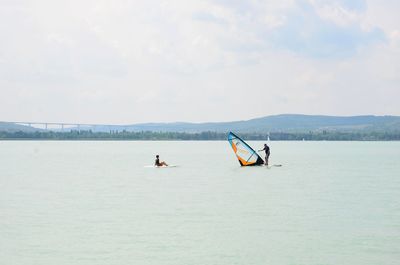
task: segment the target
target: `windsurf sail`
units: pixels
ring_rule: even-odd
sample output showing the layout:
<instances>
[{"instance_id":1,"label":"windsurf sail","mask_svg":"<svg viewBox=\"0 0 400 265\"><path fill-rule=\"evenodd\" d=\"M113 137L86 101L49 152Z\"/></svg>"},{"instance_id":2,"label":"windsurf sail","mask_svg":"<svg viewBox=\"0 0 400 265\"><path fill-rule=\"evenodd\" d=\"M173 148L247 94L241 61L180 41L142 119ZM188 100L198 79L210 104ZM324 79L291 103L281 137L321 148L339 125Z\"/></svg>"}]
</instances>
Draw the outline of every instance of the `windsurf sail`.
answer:
<instances>
[{"instance_id":1,"label":"windsurf sail","mask_svg":"<svg viewBox=\"0 0 400 265\"><path fill-rule=\"evenodd\" d=\"M249 145L236 135L234 133L230 132L228 136L228 140L231 145L232 148L238 159L241 166L249 166L260 165L265 164L263 160Z\"/></svg>"}]
</instances>

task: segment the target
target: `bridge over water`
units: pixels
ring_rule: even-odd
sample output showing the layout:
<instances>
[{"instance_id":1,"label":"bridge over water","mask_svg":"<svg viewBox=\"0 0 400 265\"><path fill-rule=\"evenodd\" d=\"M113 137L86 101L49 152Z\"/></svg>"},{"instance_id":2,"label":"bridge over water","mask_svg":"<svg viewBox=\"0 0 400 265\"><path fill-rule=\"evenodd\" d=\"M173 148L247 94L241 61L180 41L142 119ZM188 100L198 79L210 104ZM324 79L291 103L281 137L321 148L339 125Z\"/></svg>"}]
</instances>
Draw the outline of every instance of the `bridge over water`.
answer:
<instances>
[{"instance_id":1,"label":"bridge over water","mask_svg":"<svg viewBox=\"0 0 400 265\"><path fill-rule=\"evenodd\" d=\"M129 125L107 124L98 124L80 123L76 123L54 122L41 122L33 121L35 122L29 121L1 121L5 123L21 125L30 127L38 129L63 131L74 130L79 130L77 131L86 130L96 130L96 128L102 128L104 131L107 127L111 133L111 131L116 131L115 128L118 127L120 131L122 131L128 127L129 127Z\"/></svg>"}]
</instances>

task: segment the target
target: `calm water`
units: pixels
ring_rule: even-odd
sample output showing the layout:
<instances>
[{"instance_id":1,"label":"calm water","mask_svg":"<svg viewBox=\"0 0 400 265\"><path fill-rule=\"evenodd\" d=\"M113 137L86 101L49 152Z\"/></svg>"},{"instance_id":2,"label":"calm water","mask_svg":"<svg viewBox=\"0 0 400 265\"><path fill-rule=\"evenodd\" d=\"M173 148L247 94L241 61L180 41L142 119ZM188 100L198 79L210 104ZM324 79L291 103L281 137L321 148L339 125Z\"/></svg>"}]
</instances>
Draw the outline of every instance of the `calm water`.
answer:
<instances>
[{"instance_id":1,"label":"calm water","mask_svg":"<svg viewBox=\"0 0 400 265\"><path fill-rule=\"evenodd\" d=\"M285 264L331 264L368 265L399 264L400 256L400 142L271 142L271 163L284 165L280 168L240 168L227 142L38 142L0 142L0 264L11 265L75 265L180 264L184 265L199 264ZM161 169L143 167L152 164L156 153L161 154L161 159L181 167ZM263 142L249 142L252 146L261 149Z\"/></svg>"}]
</instances>

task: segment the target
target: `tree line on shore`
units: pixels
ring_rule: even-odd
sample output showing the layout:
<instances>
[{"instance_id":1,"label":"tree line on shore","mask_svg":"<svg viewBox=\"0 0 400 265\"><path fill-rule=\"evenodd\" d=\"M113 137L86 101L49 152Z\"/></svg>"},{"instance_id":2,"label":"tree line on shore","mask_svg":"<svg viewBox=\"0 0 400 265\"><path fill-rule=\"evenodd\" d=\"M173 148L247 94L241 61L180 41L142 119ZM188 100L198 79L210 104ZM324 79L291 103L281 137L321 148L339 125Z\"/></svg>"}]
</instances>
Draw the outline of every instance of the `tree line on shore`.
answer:
<instances>
[{"instance_id":1,"label":"tree line on shore","mask_svg":"<svg viewBox=\"0 0 400 265\"><path fill-rule=\"evenodd\" d=\"M74 131L67 132L43 131L28 132L20 131L12 132L0 131L0 140L154 140L152 141L161 140L227 140L227 133L215 132L209 131L196 133L174 132L163 132L143 131L139 132L117 131L104 132L82 131ZM315 132L312 131L308 132L282 132L260 133L238 133L242 138L248 140L272 140L295 141L303 140L310 141L395 141L400 140L400 131L388 132L349 132L327 131L321 131Z\"/></svg>"}]
</instances>

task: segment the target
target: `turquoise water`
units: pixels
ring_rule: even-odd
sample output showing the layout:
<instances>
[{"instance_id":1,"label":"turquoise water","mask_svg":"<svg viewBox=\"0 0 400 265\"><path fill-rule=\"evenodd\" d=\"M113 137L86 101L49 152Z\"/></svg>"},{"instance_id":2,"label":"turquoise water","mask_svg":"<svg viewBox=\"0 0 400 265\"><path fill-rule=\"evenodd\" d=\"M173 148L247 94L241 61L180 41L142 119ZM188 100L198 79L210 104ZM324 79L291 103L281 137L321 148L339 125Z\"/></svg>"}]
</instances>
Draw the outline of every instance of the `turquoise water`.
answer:
<instances>
[{"instance_id":1,"label":"turquoise water","mask_svg":"<svg viewBox=\"0 0 400 265\"><path fill-rule=\"evenodd\" d=\"M230 264L331 264L368 265L399 264L400 256L400 142L271 142L271 164L284 164L270 169L263 167L241 168L227 142L16 142L0 142L0 264L14 265L27 264L53 265L132 264ZM152 164L157 153L168 163L180 165L176 168L157 169L143 167ZM263 142L249 142L253 147L261 149Z\"/></svg>"}]
</instances>

